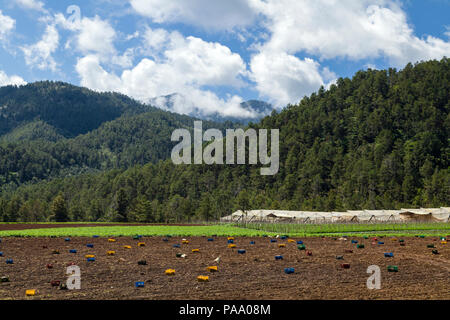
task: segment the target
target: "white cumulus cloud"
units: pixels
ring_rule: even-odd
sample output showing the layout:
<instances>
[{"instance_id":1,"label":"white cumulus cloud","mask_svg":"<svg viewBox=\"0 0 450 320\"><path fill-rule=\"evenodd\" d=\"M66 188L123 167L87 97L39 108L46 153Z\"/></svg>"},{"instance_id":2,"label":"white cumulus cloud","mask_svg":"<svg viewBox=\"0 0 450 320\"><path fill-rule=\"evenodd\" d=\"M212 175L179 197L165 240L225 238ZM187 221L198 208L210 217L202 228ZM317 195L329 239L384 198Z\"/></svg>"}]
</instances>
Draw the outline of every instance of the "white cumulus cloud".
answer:
<instances>
[{"instance_id":1,"label":"white cumulus cloud","mask_svg":"<svg viewBox=\"0 0 450 320\"><path fill-rule=\"evenodd\" d=\"M77 41L78 49L84 53L93 52L101 54L110 54L115 52L113 43L116 37L116 32L107 21L101 20L97 15L93 19L87 18L82 18L80 25L80 31L77 37Z\"/></svg>"},{"instance_id":2,"label":"white cumulus cloud","mask_svg":"<svg viewBox=\"0 0 450 320\"><path fill-rule=\"evenodd\" d=\"M177 32L163 33L156 31L151 34L158 34L157 42L165 43L164 50L157 59L144 58L133 68L124 70L120 76L106 70L102 67L100 59L95 55L88 55L78 60L76 68L81 78L81 85L101 91L117 91L131 96L142 101L146 101L155 97L177 93L185 98L179 99L174 107L179 113L188 113L197 108L206 114L217 112L224 115L237 114L244 112L239 105L243 100L237 96L232 96L222 99L212 92L203 88L203 86L233 86L238 87L243 85L242 77L247 72L245 63L239 55L233 52L228 48L218 43L208 42L196 37L184 37ZM153 39L148 45L152 47Z\"/></svg>"},{"instance_id":3,"label":"white cumulus cloud","mask_svg":"<svg viewBox=\"0 0 450 320\"><path fill-rule=\"evenodd\" d=\"M130 0L131 7L138 13L150 18L156 23L173 22L179 22L216 30L223 29L230 30L236 27L243 27L251 24L256 16L254 11L247 0L191 0L187 1L173 0Z\"/></svg>"},{"instance_id":4,"label":"white cumulus cloud","mask_svg":"<svg viewBox=\"0 0 450 320\"><path fill-rule=\"evenodd\" d=\"M320 64L309 58L301 59L283 52L272 52L264 51L252 57L251 64L252 79L256 82L256 87L260 94L278 107L282 107L289 103L293 103L297 102L306 95L308 95L312 92L317 90L320 86L325 85L324 81L320 72ZM327 69L326 76L330 76L331 73Z\"/></svg>"},{"instance_id":5,"label":"white cumulus cloud","mask_svg":"<svg viewBox=\"0 0 450 320\"><path fill-rule=\"evenodd\" d=\"M54 25L48 25L44 34L41 40L33 45L25 46L21 48L25 56L25 60L27 65L43 70L48 70L57 71L57 64L52 55L57 49L59 44L59 33Z\"/></svg>"},{"instance_id":6,"label":"white cumulus cloud","mask_svg":"<svg viewBox=\"0 0 450 320\"><path fill-rule=\"evenodd\" d=\"M111 25L107 20L103 20L97 14L94 18L84 17L82 19L69 21L63 14L59 13L55 15L54 20L56 24L70 31L74 32L74 36L67 41L66 45L66 49L70 49L75 50L85 55L90 55L94 54L98 56L102 62L106 62L123 67L130 67L134 58L134 48L128 48L121 56L117 51L114 44L118 37L116 30ZM140 33L135 33L134 37Z\"/></svg>"},{"instance_id":7,"label":"white cumulus cloud","mask_svg":"<svg viewBox=\"0 0 450 320\"><path fill-rule=\"evenodd\" d=\"M7 36L10 32L10 31L14 29L16 21L10 17L6 15L3 15L2 11L0 9L0 40L1 40Z\"/></svg>"},{"instance_id":8,"label":"white cumulus cloud","mask_svg":"<svg viewBox=\"0 0 450 320\"><path fill-rule=\"evenodd\" d=\"M85 54L92 53L107 55L115 53L114 42L116 40L117 36L116 32L109 22L101 19L98 15L92 18L87 17L77 20L68 20L62 13L56 14L54 19L55 23L61 26L65 29L75 32L75 43L76 47L75 49Z\"/></svg>"},{"instance_id":9,"label":"white cumulus cloud","mask_svg":"<svg viewBox=\"0 0 450 320\"><path fill-rule=\"evenodd\" d=\"M440 59L444 55L450 53L450 43L431 36L420 38L414 35L414 31L408 22L406 14L397 1L389 0L318 0L314 1L300 0L250 0L256 9L268 18L267 27L271 33L271 38L264 46L273 50L283 51L291 54L299 52L303 52L318 56L322 59L330 59L341 57L354 60L385 57L393 64L400 67L409 62L415 62L419 60Z\"/></svg>"},{"instance_id":10,"label":"white cumulus cloud","mask_svg":"<svg viewBox=\"0 0 450 320\"><path fill-rule=\"evenodd\" d=\"M309 95L323 85L327 87L336 80L336 75L327 68L321 68L319 63L336 59L347 59L353 61L382 58L387 59L394 67L402 67L407 63L421 60L438 59L450 54L450 42L430 36L423 38L417 37L408 22L407 16L398 1L388 0L318 0L314 1L302 0L248 0L254 10L266 18L263 24L269 33L269 37L252 46L257 51L250 60L251 78L255 83L260 95L266 97L278 106L297 102L305 95ZM295 56L300 54L311 58L300 59Z\"/></svg>"},{"instance_id":11,"label":"white cumulus cloud","mask_svg":"<svg viewBox=\"0 0 450 320\"><path fill-rule=\"evenodd\" d=\"M34 0L15 0L16 3L20 6L27 9L35 10L40 11L44 11L44 3L40 1Z\"/></svg>"},{"instance_id":12,"label":"white cumulus cloud","mask_svg":"<svg viewBox=\"0 0 450 320\"><path fill-rule=\"evenodd\" d=\"M25 85L26 83L23 78L20 77L16 75L8 76L4 71L0 70L0 86L13 85Z\"/></svg>"}]
</instances>

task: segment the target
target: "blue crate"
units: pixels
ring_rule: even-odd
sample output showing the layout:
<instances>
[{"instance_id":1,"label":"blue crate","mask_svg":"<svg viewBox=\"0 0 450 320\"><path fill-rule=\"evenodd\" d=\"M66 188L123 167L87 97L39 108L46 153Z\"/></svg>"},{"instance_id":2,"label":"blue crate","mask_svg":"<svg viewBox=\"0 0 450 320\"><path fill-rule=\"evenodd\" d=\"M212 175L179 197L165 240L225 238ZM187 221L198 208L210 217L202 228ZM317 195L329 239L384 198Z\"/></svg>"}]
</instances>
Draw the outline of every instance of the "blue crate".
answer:
<instances>
[{"instance_id":1,"label":"blue crate","mask_svg":"<svg viewBox=\"0 0 450 320\"><path fill-rule=\"evenodd\" d=\"M271 239L270 242L273 243L277 242L277 240L275 239Z\"/></svg>"},{"instance_id":2,"label":"blue crate","mask_svg":"<svg viewBox=\"0 0 450 320\"><path fill-rule=\"evenodd\" d=\"M208 242L213 242L215 240L212 238L208 238Z\"/></svg>"},{"instance_id":3,"label":"blue crate","mask_svg":"<svg viewBox=\"0 0 450 320\"><path fill-rule=\"evenodd\" d=\"M93 248L95 246L92 244L87 244L86 246L89 248Z\"/></svg>"},{"instance_id":4,"label":"blue crate","mask_svg":"<svg viewBox=\"0 0 450 320\"><path fill-rule=\"evenodd\" d=\"M178 244L174 244L173 247L176 248L180 248L180 245Z\"/></svg>"},{"instance_id":5,"label":"blue crate","mask_svg":"<svg viewBox=\"0 0 450 320\"><path fill-rule=\"evenodd\" d=\"M95 258L87 258L88 263L89 262L93 262L96 261Z\"/></svg>"},{"instance_id":6,"label":"blue crate","mask_svg":"<svg viewBox=\"0 0 450 320\"><path fill-rule=\"evenodd\" d=\"M297 241L298 246L299 245L303 244L303 241Z\"/></svg>"},{"instance_id":7,"label":"blue crate","mask_svg":"<svg viewBox=\"0 0 450 320\"><path fill-rule=\"evenodd\" d=\"M227 240L228 244L233 244L234 242L234 240Z\"/></svg>"},{"instance_id":8,"label":"blue crate","mask_svg":"<svg viewBox=\"0 0 450 320\"><path fill-rule=\"evenodd\" d=\"M13 259L7 259L6 262L6 264L13 264L13 262L14 264Z\"/></svg>"},{"instance_id":9,"label":"blue crate","mask_svg":"<svg viewBox=\"0 0 450 320\"><path fill-rule=\"evenodd\" d=\"M3 257L3 252L0 252L0 257Z\"/></svg>"},{"instance_id":10,"label":"blue crate","mask_svg":"<svg viewBox=\"0 0 450 320\"><path fill-rule=\"evenodd\" d=\"M77 253L77 250L73 249L69 250L69 253Z\"/></svg>"},{"instance_id":11,"label":"blue crate","mask_svg":"<svg viewBox=\"0 0 450 320\"><path fill-rule=\"evenodd\" d=\"M250 244L251 245L255 245L255 241L251 241Z\"/></svg>"},{"instance_id":12,"label":"blue crate","mask_svg":"<svg viewBox=\"0 0 450 320\"><path fill-rule=\"evenodd\" d=\"M391 253L384 253L384 256L387 257L394 257L394 255L391 251Z\"/></svg>"},{"instance_id":13,"label":"blue crate","mask_svg":"<svg viewBox=\"0 0 450 320\"><path fill-rule=\"evenodd\" d=\"M356 244L359 242L356 240L352 240L351 242L352 244Z\"/></svg>"},{"instance_id":14,"label":"blue crate","mask_svg":"<svg viewBox=\"0 0 450 320\"><path fill-rule=\"evenodd\" d=\"M378 244L380 245L384 245L384 242L379 241Z\"/></svg>"},{"instance_id":15,"label":"blue crate","mask_svg":"<svg viewBox=\"0 0 450 320\"><path fill-rule=\"evenodd\" d=\"M93 235L93 238L99 238L99 236L97 235Z\"/></svg>"},{"instance_id":16,"label":"blue crate","mask_svg":"<svg viewBox=\"0 0 450 320\"><path fill-rule=\"evenodd\" d=\"M66 243L67 242L70 241L70 238L65 238Z\"/></svg>"},{"instance_id":17,"label":"blue crate","mask_svg":"<svg viewBox=\"0 0 450 320\"><path fill-rule=\"evenodd\" d=\"M145 285L145 283L143 282L135 282L135 287L138 288L143 288Z\"/></svg>"},{"instance_id":18,"label":"blue crate","mask_svg":"<svg viewBox=\"0 0 450 320\"><path fill-rule=\"evenodd\" d=\"M285 268L284 271L286 274L291 274L295 273L295 269L293 268Z\"/></svg>"},{"instance_id":19,"label":"blue crate","mask_svg":"<svg viewBox=\"0 0 450 320\"><path fill-rule=\"evenodd\" d=\"M238 254L245 254L246 252L246 250L240 249L236 252L238 252Z\"/></svg>"},{"instance_id":20,"label":"blue crate","mask_svg":"<svg viewBox=\"0 0 450 320\"><path fill-rule=\"evenodd\" d=\"M275 260L283 260L283 256L279 255L280 256L275 256Z\"/></svg>"}]
</instances>

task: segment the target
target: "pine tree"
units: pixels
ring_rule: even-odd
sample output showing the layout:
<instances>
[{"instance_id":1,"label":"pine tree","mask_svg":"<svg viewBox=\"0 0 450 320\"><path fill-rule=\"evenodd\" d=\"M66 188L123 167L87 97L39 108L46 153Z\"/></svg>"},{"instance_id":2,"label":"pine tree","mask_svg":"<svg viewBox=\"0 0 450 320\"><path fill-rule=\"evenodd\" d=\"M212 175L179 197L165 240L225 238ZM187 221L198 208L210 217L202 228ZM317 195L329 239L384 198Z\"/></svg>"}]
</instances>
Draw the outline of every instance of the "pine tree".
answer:
<instances>
[{"instance_id":1,"label":"pine tree","mask_svg":"<svg viewBox=\"0 0 450 320\"><path fill-rule=\"evenodd\" d=\"M59 194L53 201L51 205L51 211L53 219L57 222L66 222L69 220L68 216L68 212L66 204L66 202L61 194Z\"/></svg>"},{"instance_id":2,"label":"pine tree","mask_svg":"<svg viewBox=\"0 0 450 320\"><path fill-rule=\"evenodd\" d=\"M116 214L117 212L117 218L118 222L128 222L127 211L128 205L129 203L126 191L122 188L118 190L117 197L117 209Z\"/></svg>"},{"instance_id":3,"label":"pine tree","mask_svg":"<svg viewBox=\"0 0 450 320\"><path fill-rule=\"evenodd\" d=\"M144 196L140 196L139 198L138 196L137 202L133 211L131 215L135 221L140 222L154 222L153 209L152 203Z\"/></svg>"}]
</instances>

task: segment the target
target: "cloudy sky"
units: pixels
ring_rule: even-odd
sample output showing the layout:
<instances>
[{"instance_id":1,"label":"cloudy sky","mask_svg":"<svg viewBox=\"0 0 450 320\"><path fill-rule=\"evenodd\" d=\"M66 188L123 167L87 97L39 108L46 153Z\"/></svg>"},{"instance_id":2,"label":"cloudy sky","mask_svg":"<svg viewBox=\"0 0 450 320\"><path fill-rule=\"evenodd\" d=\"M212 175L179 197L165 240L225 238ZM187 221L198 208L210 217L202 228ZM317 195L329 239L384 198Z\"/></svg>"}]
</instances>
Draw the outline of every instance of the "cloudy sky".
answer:
<instances>
[{"instance_id":1,"label":"cloudy sky","mask_svg":"<svg viewBox=\"0 0 450 320\"><path fill-rule=\"evenodd\" d=\"M396 67L400 69L407 63L450 56L450 0L179 0L68 0L49 1L37 0L0 0L0 85L21 84L42 80L60 80L102 91L117 91L143 101L160 96L179 92L183 97L175 107L181 113L186 113L197 107L208 113L219 112L224 115L243 115L239 103L251 99L262 99L280 108L289 103L296 103L304 96L332 83L339 77L351 76L360 69Z\"/></svg>"}]
</instances>

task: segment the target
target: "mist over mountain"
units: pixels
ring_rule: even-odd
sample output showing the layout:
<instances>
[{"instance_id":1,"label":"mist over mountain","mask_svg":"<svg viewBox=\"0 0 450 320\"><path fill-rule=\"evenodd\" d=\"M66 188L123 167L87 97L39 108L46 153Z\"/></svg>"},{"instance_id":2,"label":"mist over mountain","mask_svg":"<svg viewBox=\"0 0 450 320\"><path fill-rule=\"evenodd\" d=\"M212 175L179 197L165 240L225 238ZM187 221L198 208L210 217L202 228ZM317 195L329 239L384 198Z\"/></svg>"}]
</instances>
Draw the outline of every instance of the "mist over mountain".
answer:
<instances>
[{"instance_id":1,"label":"mist over mountain","mask_svg":"<svg viewBox=\"0 0 450 320\"><path fill-rule=\"evenodd\" d=\"M164 110L185 114L196 118L218 122L230 121L237 122L244 124L248 124L250 122L257 122L264 117L271 114L274 109L272 105L266 102L257 100L251 100L240 103L238 107L239 109L232 115L225 115L215 111L211 112L207 110L201 109L192 104L182 95L178 93L157 97L149 100L148 103Z\"/></svg>"}]
</instances>

